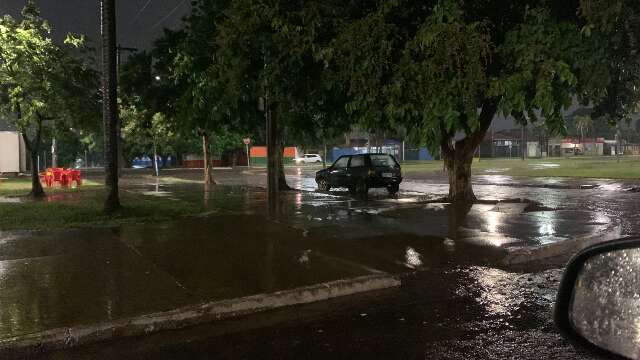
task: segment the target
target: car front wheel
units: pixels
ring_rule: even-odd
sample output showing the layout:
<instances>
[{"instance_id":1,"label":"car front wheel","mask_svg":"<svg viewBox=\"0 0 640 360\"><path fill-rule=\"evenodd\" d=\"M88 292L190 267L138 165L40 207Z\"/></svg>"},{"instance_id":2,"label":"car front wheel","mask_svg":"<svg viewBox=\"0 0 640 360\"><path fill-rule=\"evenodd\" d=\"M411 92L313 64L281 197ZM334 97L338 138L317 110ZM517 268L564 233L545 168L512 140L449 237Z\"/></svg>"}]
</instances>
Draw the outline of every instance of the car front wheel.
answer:
<instances>
[{"instance_id":1,"label":"car front wheel","mask_svg":"<svg viewBox=\"0 0 640 360\"><path fill-rule=\"evenodd\" d=\"M399 184L388 185L387 189L390 195L394 195L398 193L399 191Z\"/></svg>"}]
</instances>

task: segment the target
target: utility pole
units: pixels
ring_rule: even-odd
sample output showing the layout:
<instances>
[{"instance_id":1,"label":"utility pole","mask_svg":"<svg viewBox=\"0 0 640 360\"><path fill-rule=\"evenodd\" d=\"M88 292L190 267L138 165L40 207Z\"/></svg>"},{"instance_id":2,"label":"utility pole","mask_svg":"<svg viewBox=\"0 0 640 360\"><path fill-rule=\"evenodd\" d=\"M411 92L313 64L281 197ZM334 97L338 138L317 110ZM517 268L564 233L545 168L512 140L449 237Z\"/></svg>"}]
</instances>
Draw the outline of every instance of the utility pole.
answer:
<instances>
[{"instance_id":1,"label":"utility pole","mask_svg":"<svg viewBox=\"0 0 640 360\"><path fill-rule=\"evenodd\" d=\"M109 214L117 211L120 207L118 183L118 137L117 137L119 125L117 99L117 66L116 62L117 58L116 53L116 21L115 0L100 0L100 9L102 48L102 81L104 140L105 183L107 190L107 197L105 201L105 212Z\"/></svg>"}]
</instances>

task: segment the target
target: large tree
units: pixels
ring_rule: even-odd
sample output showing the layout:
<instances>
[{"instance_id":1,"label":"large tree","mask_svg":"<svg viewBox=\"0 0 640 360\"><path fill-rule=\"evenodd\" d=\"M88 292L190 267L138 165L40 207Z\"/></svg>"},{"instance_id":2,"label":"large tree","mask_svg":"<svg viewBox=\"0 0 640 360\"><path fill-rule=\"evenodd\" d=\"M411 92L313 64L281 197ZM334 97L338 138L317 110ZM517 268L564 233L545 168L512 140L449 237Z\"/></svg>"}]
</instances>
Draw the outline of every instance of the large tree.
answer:
<instances>
[{"instance_id":1,"label":"large tree","mask_svg":"<svg viewBox=\"0 0 640 360\"><path fill-rule=\"evenodd\" d=\"M222 0L201 0L194 2L191 14L184 20L185 28L181 33L167 33L164 40L157 43L155 52L170 71L170 78L181 90L174 103L174 117L179 123L179 127L186 133L195 133L202 139L202 150L204 158L204 184L214 183L211 156L211 149L217 145L212 140L226 138L230 134L244 133L246 129L255 126L259 118L256 106L256 99L249 98L245 90L249 83L248 74L237 74L238 68L227 62L229 59L219 55L223 51L217 37L220 25L233 2ZM180 38L180 44L173 49L165 45L174 38ZM235 64L243 59L233 59Z\"/></svg>"},{"instance_id":2,"label":"large tree","mask_svg":"<svg viewBox=\"0 0 640 360\"><path fill-rule=\"evenodd\" d=\"M232 93L240 92L249 99L266 98L268 121L272 124L270 134L275 137L275 151L271 151L270 168L277 167L279 189L288 189L283 171L282 152L285 142L306 139L332 138L336 131L349 129L350 121L345 115L342 87L336 86L335 73L327 71L324 49L335 35L340 23L345 6L342 1L270 1L240 0L232 3L216 37L221 49L218 56L225 59L226 69L232 80L227 82Z\"/></svg>"},{"instance_id":3,"label":"large tree","mask_svg":"<svg viewBox=\"0 0 640 360\"><path fill-rule=\"evenodd\" d=\"M96 119L97 111L97 88L95 72L87 66L81 56L73 56L74 50L83 46L83 37L68 35L63 46L56 44L51 37L51 29L47 21L41 18L39 11L33 1L28 1L22 12L22 20L17 20L7 15L0 19L0 109L22 134L26 147L30 154L32 167L32 185L31 196L41 198L44 194L37 171L38 155L45 137L50 138L59 129L80 128L91 125Z\"/></svg>"},{"instance_id":4,"label":"large tree","mask_svg":"<svg viewBox=\"0 0 640 360\"><path fill-rule=\"evenodd\" d=\"M345 27L330 50L334 55L332 65L344 74L341 78L348 89L351 100L346 109L362 122L369 123L372 117L387 117L384 122L404 124L417 140L442 153L449 176L449 199L453 201L472 202L476 200L471 184L471 166L473 155L498 112L515 118L521 123L541 121L552 133L566 132L562 114L576 96L581 103L600 100L609 79L604 62L605 54L600 48L603 38L595 34L588 36L583 33L583 21L577 16L578 2L536 0L520 1L492 0L476 1L442 0L423 3L390 0L377 3Z\"/></svg>"}]
</instances>

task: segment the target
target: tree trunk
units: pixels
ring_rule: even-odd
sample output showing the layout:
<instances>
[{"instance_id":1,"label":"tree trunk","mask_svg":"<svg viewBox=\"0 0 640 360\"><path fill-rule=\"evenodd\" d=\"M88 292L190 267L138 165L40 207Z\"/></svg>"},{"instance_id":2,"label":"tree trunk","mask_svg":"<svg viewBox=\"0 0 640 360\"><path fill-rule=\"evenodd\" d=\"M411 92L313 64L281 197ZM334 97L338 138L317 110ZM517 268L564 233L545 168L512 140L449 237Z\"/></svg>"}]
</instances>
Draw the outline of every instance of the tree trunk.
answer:
<instances>
[{"instance_id":1,"label":"tree trunk","mask_svg":"<svg viewBox=\"0 0 640 360\"><path fill-rule=\"evenodd\" d=\"M287 185L286 178L284 170L284 163L283 158L284 146L281 139L278 139L277 150L276 159L277 157L278 177L278 189L281 191L288 191L292 189Z\"/></svg>"},{"instance_id":2,"label":"tree trunk","mask_svg":"<svg viewBox=\"0 0 640 360\"><path fill-rule=\"evenodd\" d=\"M202 136L203 155L204 161L204 181L205 185L214 185L215 183L213 176L211 157L210 152L209 139L209 135L205 132L201 132Z\"/></svg>"},{"instance_id":3,"label":"tree trunk","mask_svg":"<svg viewBox=\"0 0 640 360\"><path fill-rule=\"evenodd\" d=\"M104 138L105 182L107 190L107 196L104 205L104 211L109 214L118 210L120 206L118 183L118 119L117 96L116 61L116 35L115 0L100 0L101 10L102 59L102 79Z\"/></svg>"},{"instance_id":4,"label":"tree trunk","mask_svg":"<svg viewBox=\"0 0 640 360\"><path fill-rule=\"evenodd\" d=\"M37 167L38 159L38 155L37 151L30 151L32 164L31 181L32 182L31 191L29 195L34 198L41 198L45 196L45 193L41 184Z\"/></svg>"},{"instance_id":5,"label":"tree trunk","mask_svg":"<svg viewBox=\"0 0 640 360\"><path fill-rule=\"evenodd\" d=\"M26 129L21 129L21 134L26 148L29 152L31 156L31 172L32 188L29 196L36 198L41 198L45 196L45 194L40 181L38 169L39 165L38 153L40 148L43 120L43 119L38 116L38 121L36 129L36 136L33 142L29 140ZM22 118L22 114L20 104L18 104L16 114L19 120Z\"/></svg>"},{"instance_id":6,"label":"tree trunk","mask_svg":"<svg viewBox=\"0 0 640 360\"><path fill-rule=\"evenodd\" d=\"M31 160L31 180L32 184L31 189L29 196L33 198L41 198L46 195L41 184L38 171L38 157L40 138L40 129L37 130L36 138L33 142L29 141L25 131L22 132L22 136L26 147L30 154Z\"/></svg>"},{"instance_id":7,"label":"tree trunk","mask_svg":"<svg viewBox=\"0 0 640 360\"><path fill-rule=\"evenodd\" d=\"M490 126L497 109L497 101L489 101L483 105L479 118L480 125L476 131L467 135L464 139L454 142L453 139L454 134L450 134L443 136L443 143L440 145L445 167L447 171L449 180L449 189L448 200L453 203L472 203L477 200L471 184L471 167L475 151L484 138Z\"/></svg>"},{"instance_id":8,"label":"tree trunk","mask_svg":"<svg viewBox=\"0 0 640 360\"><path fill-rule=\"evenodd\" d=\"M455 149L447 149L443 148L444 163L447 170L449 181L449 193L448 197L449 201L456 203L461 202L473 203L477 200L473 191L471 183L471 167L474 151L467 151L463 148Z\"/></svg>"},{"instance_id":9,"label":"tree trunk","mask_svg":"<svg viewBox=\"0 0 640 360\"><path fill-rule=\"evenodd\" d=\"M325 141L324 145L323 162L323 169L326 169L327 165L326 160L327 162L327 145Z\"/></svg>"}]
</instances>

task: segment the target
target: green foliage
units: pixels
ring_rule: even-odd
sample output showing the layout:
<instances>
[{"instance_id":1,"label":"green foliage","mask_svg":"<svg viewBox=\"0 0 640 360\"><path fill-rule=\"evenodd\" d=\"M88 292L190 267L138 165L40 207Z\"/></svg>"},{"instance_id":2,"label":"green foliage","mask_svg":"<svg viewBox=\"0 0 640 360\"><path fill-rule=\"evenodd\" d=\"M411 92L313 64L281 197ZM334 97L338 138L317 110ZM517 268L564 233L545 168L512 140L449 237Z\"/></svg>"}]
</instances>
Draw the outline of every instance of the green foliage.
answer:
<instances>
[{"instance_id":1,"label":"green foliage","mask_svg":"<svg viewBox=\"0 0 640 360\"><path fill-rule=\"evenodd\" d=\"M505 42L498 48L497 55L505 65L500 74L491 85L491 95L501 97L501 110L508 115L513 115L523 123L525 115L534 120L541 118L552 134L566 134L566 127L562 111L570 107L575 96L583 103L598 101L604 94L604 86L609 80L605 66L604 53L598 49L598 43L596 37L587 37L581 34L579 24L567 21L560 21L552 16L550 10L541 8L529 11L525 21L507 34Z\"/></svg>"},{"instance_id":2,"label":"green foliage","mask_svg":"<svg viewBox=\"0 0 640 360\"><path fill-rule=\"evenodd\" d=\"M584 33L590 36L600 36L600 50L606 54L606 61L602 64L607 66L607 71L611 80L606 83L606 94L600 101L593 103L596 105L594 116L606 118L612 124L622 121L629 121L634 113L638 113L638 104L640 100L640 93L638 85L640 81L640 58L637 54L640 50L640 2L633 0L580 0L580 13L587 21L583 29Z\"/></svg>"},{"instance_id":3,"label":"green foliage","mask_svg":"<svg viewBox=\"0 0 640 360\"><path fill-rule=\"evenodd\" d=\"M442 3L435 6L431 15L422 23L414 37L408 40L403 51L403 56L396 66L395 82L392 88L393 102L389 108L394 111L395 117L402 119L411 127L419 130L414 133L434 149L454 136L456 132L461 130L470 135L479 128L479 108L488 86L487 66L490 60L490 39L487 33L486 25L481 22L466 23L460 8L453 3Z\"/></svg>"},{"instance_id":4,"label":"green foliage","mask_svg":"<svg viewBox=\"0 0 640 360\"><path fill-rule=\"evenodd\" d=\"M56 45L50 37L51 29L48 23L39 16L39 12L32 1L28 1L22 13L22 20L18 21L8 15L0 18L0 112L13 121L16 128L26 135L27 145L33 152L39 148L42 137L55 137L57 129L81 128L96 129L98 117L98 89L96 73L81 60L71 55L71 49L83 46L83 38L69 35L66 44L72 48L65 48Z\"/></svg>"}]
</instances>

